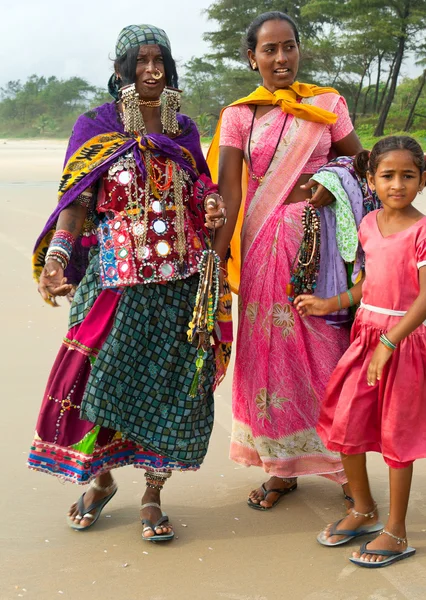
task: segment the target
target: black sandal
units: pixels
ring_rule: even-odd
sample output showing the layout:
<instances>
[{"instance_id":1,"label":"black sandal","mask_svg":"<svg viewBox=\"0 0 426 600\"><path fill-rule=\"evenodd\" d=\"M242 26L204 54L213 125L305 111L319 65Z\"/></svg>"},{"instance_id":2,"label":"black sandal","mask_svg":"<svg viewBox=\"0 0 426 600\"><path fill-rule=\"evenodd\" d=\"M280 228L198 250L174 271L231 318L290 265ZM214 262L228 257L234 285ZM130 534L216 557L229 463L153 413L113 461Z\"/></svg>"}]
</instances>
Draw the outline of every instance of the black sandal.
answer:
<instances>
[{"instance_id":1,"label":"black sandal","mask_svg":"<svg viewBox=\"0 0 426 600\"><path fill-rule=\"evenodd\" d=\"M275 502L269 507L265 507L255 503L248 497L247 503L250 508L257 510L266 511L271 509L276 506L282 497L297 489L297 480L291 487L282 489L271 489L267 490L264 484L260 485L264 495L263 499L264 501L269 493L276 493L280 495Z\"/></svg>"},{"instance_id":2,"label":"black sandal","mask_svg":"<svg viewBox=\"0 0 426 600\"><path fill-rule=\"evenodd\" d=\"M77 520L80 521L84 519L92 521L87 525L83 526L76 522L69 516L67 518L68 525L74 530L83 531L89 529L96 523L100 516L103 509L106 505L113 497L116 494L118 487L114 480L109 486L104 487L100 486L94 480L89 486L99 491L110 492L107 496L93 503L87 508L84 507L84 499L85 493L82 494L77 502L78 513Z\"/></svg>"},{"instance_id":3,"label":"black sandal","mask_svg":"<svg viewBox=\"0 0 426 600\"><path fill-rule=\"evenodd\" d=\"M173 539L175 534L174 535L174 530L167 534L156 534L156 528L167 526L168 523L170 527L168 516L164 512L162 515L154 525L150 519L141 519L141 522L144 526L142 533L142 538L144 541L157 542L169 541ZM150 503L142 504L141 507L141 511L145 508L152 507L157 508L161 510L160 504L151 502ZM143 535L147 530L151 530L154 532L154 536L147 537Z\"/></svg>"}]
</instances>

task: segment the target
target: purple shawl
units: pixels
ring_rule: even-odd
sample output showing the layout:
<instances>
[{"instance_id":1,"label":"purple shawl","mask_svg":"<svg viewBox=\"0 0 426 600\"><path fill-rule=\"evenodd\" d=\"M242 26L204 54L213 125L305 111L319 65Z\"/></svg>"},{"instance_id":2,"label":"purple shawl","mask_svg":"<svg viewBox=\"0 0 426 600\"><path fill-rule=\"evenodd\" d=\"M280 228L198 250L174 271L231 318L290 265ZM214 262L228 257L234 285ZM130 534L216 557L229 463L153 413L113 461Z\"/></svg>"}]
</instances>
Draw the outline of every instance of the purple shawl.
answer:
<instances>
[{"instance_id":1,"label":"purple shawl","mask_svg":"<svg viewBox=\"0 0 426 600\"><path fill-rule=\"evenodd\" d=\"M73 156L80 150L84 153L84 146L95 137L113 133L117 134L118 143L117 149L83 177L77 178L72 186L61 195L57 206L50 216L36 242L34 251L35 263L40 265L43 255L47 249L46 244L47 234L55 228L58 217L62 210L68 206L86 189L95 184L117 158L132 148L136 162L143 175L145 174L138 140L126 136L123 126L119 118L115 103L106 103L80 116L75 123L69 142L64 163L64 168ZM199 133L194 122L187 115L177 114L181 130L180 134L172 139L162 134L149 134L140 140L142 146L148 141L154 152L160 153L162 157L170 158L188 172L194 182L203 174L209 177L210 173L201 149ZM66 272L69 281L78 284L85 272L89 250L81 245L81 240L77 239L71 260ZM191 154L196 166L191 161L182 149L187 150ZM60 194L65 183L63 178L59 190Z\"/></svg>"},{"instance_id":2,"label":"purple shawl","mask_svg":"<svg viewBox=\"0 0 426 600\"><path fill-rule=\"evenodd\" d=\"M321 267L315 292L317 296L328 298L344 292L348 288L349 280L347 267L338 250L335 232L336 228L336 215L329 207L320 208L321 218ZM363 218L367 213L380 207L380 203L369 187L366 179L359 176L353 167L353 157L338 157L322 167L319 171L332 171L339 177L341 185L349 198L357 229L358 229ZM331 324L341 324L350 320L350 311L342 310L335 314L326 316L327 321ZM359 245L356 260L353 266L352 281L354 282L363 265L363 251Z\"/></svg>"}]
</instances>

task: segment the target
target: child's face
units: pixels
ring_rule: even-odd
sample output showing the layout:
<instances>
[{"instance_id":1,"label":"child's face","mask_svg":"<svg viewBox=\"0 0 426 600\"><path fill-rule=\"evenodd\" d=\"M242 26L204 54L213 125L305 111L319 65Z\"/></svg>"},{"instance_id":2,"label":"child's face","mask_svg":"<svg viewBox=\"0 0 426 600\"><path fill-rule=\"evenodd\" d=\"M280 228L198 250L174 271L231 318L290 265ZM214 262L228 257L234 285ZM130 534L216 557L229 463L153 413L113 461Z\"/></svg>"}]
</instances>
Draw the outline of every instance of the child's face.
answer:
<instances>
[{"instance_id":1,"label":"child's face","mask_svg":"<svg viewBox=\"0 0 426 600\"><path fill-rule=\"evenodd\" d=\"M421 178L418 167L415 164L411 152L407 150L393 150L383 155L380 159L376 173L372 176L368 174L369 183L372 189L375 190L382 203L392 209L400 210L410 205L424 186L425 182L425 172Z\"/></svg>"}]
</instances>

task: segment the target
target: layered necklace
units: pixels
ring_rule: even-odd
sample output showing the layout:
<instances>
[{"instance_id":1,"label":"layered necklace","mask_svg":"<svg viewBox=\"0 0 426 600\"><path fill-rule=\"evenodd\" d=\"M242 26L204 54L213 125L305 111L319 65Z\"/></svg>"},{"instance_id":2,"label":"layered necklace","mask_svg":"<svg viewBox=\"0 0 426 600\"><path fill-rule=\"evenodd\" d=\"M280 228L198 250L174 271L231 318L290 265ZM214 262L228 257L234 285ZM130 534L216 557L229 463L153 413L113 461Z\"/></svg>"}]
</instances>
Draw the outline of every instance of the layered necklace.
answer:
<instances>
[{"instance_id":1,"label":"layered necklace","mask_svg":"<svg viewBox=\"0 0 426 600\"><path fill-rule=\"evenodd\" d=\"M184 189L189 180L189 176L170 159L166 159L164 173L164 177L161 173L160 168L156 166L150 150L146 150L143 154L146 173L144 197L143 215L141 219L141 209L137 183L129 179L128 184L128 200L126 211L132 222L132 230L134 237L137 257L140 261L145 259L147 254L147 238L149 227L149 213L152 197L161 198L160 202L163 214L163 219L166 219L165 208L165 201L173 187L173 199L176 213L175 224L177 239L175 246L178 253L180 268L183 268L184 260L187 251L185 231L185 220ZM159 173L164 180L163 184L160 179Z\"/></svg>"},{"instance_id":2,"label":"layered necklace","mask_svg":"<svg viewBox=\"0 0 426 600\"><path fill-rule=\"evenodd\" d=\"M272 156L266 169L263 175L256 175L253 168L251 152L251 145L253 129L258 106L256 105L253 112L253 115L250 129L248 145L248 153L249 165L251 174L250 175L252 179L258 183L258 185L261 185L275 157L277 151L288 119L289 113L287 113L282 126L279 137Z\"/></svg>"}]
</instances>

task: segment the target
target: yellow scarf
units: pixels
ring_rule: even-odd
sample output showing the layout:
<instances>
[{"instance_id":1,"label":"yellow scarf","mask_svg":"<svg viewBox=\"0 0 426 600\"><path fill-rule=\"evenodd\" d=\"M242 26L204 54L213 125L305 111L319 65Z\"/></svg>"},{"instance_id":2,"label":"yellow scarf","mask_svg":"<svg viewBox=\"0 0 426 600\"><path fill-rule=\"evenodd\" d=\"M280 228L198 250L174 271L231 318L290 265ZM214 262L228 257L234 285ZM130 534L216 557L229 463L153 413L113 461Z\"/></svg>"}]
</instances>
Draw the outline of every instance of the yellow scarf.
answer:
<instances>
[{"instance_id":1,"label":"yellow scarf","mask_svg":"<svg viewBox=\"0 0 426 600\"><path fill-rule=\"evenodd\" d=\"M297 118L319 123L334 124L337 120L337 115L319 107L308 104L297 102L297 98L308 98L327 93L340 94L332 87L321 87L311 84L295 82L289 88L280 89L273 93L261 86L249 95L234 102L228 106L233 106L245 104L266 105L279 105L283 111L292 114ZM233 257L228 264L229 280L233 291L238 294L240 263L240 240L248 178L247 170L244 164L242 186L243 196L240 211L231 244L231 253ZM220 130L223 111L229 107L225 107L221 112L217 128L207 155L207 162L211 173L211 177L214 182L218 181L219 149Z\"/></svg>"},{"instance_id":2,"label":"yellow scarf","mask_svg":"<svg viewBox=\"0 0 426 600\"><path fill-rule=\"evenodd\" d=\"M314 85L295 82L288 88L284 89L280 89L273 93L262 86L259 87L247 97L239 99L229 106L233 106L243 104L270 105L279 105L283 111L292 114L297 118L320 123L333 124L337 121L337 115L331 112L318 107L297 102L297 98L308 98L327 93L339 93L333 88L321 87Z\"/></svg>"}]
</instances>

